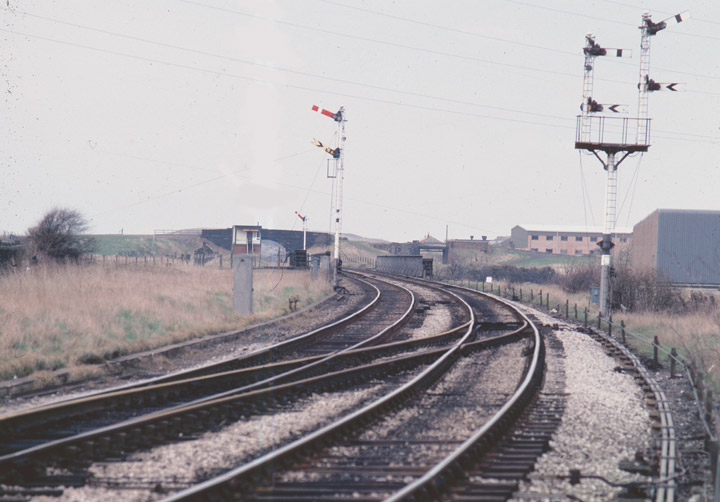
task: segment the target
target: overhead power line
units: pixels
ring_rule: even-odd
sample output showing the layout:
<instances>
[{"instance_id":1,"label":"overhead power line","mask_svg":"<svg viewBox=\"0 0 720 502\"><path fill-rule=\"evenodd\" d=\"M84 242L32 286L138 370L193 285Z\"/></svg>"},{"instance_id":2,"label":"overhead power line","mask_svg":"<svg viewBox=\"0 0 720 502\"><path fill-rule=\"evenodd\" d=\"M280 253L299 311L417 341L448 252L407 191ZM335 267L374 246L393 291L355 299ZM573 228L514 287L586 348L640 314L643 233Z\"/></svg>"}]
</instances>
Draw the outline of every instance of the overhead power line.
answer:
<instances>
[{"instance_id":1,"label":"overhead power line","mask_svg":"<svg viewBox=\"0 0 720 502\"><path fill-rule=\"evenodd\" d=\"M521 45L577 57L579 53L568 51L564 51L547 47L510 40L497 37L490 37L482 34L421 21L373 10L345 4L331 0L317 0L322 2L349 9L361 11L406 22L449 31L462 33L468 35L480 37L513 44ZM571 15L627 26L637 26L632 23L626 23L604 18L589 16L582 14L564 10L518 1L520 0L504 0L507 2L533 7L546 10L565 13ZM687 72L671 69L656 67L656 70L672 72L684 75L720 80L720 76ZM716 37L684 33L676 33L676 34L706 38L714 40L720 40L720 38ZM631 63L622 61L612 61L612 64L616 64L628 66L635 66ZM205 5L200 3L189 0L180 0L182 1L198 5ZM618 81L603 79L597 79L602 81L618 82ZM704 93L714 95L717 93ZM575 79L578 76L572 75Z\"/></svg>"},{"instance_id":2,"label":"overhead power line","mask_svg":"<svg viewBox=\"0 0 720 502\"><path fill-rule=\"evenodd\" d=\"M90 27L74 23L23 12L22 14L52 22L109 35L191 53L265 68L273 70L335 82L389 92L398 93L429 99L439 100L467 106L472 106L548 118L562 118L557 116L483 104L403 90L363 83L280 67L276 65L267 64L195 49L180 46L106 30ZM524 70L539 71L546 73L555 74L576 78L576 74L549 71L516 65L497 63L476 58L468 58L476 61ZM427 51L433 53L454 56L448 53L441 53L437 51ZM456 56L462 58L465 56Z\"/></svg>"},{"instance_id":3,"label":"overhead power line","mask_svg":"<svg viewBox=\"0 0 720 502\"><path fill-rule=\"evenodd\" d=\"M341 92L332 91L286 83L279 84L273 81L221 71L165 61L159 59L125 53L52 38L38 35L0 28L0 32L3 32L98 52L111 54L132 59L184 69L192 70L214 75L240 79L250 82L285 87L291 89L314 92L321 92L325 94L371 102L399 106L407 108L439 112L463 116L542 126L547 127L567 129L575 129L572 125L551 124L547 122L543 122L475 113L462 110L454 110L424 105L420 105L382 99ZM569 117L538 114L546 118L551 118L567 123L575 120ZM717 137L696 135L700 138L706 138L712 142L718 141ZM529 114L527 112L510 109L501 110L513 113ZM667 138L685 141L703 141L684 138ZM411 93L398 90L394 92L410 95ZM469 102L464 103L459 104L477 105ZM659 131L672 134L672 131ZM364 84L357 83L358 87Z\"/></svg>"},{"instance_id":4,"label":"overhead power line","mask_svg":"<svg viewBox=\"0 0 720 502\"><path fill-rule=\"evenodd\" d=\"M37 39L98 52L111 54L132 59L232 78L236 78L252 82L278 86L305 91L320 92L327 94L373 102L473 117L568 129L573 129L572 125L564 125L468 112L430 106L419 105L332 91L327 91L311 87L285 83L279 84L269 80L194 66L170 62L144 56L139 56L122 52L57 39L35 34L0 28L0 32L8 33L20 36ZM568 117L530 112L514 109L481 104L401 90L344 80L342 82L351 85L429 99L433 99L466 106L471 106L504 112L514 113L558 120L569 124L573 119ZM139 41L156 44L167 47L245 63L246 61L216 54L131 36L59 21L63 23L100 32L111 35L127 37ZM699 138L706 138L713 142L718 141L715 136L689 135ZM687 141L698 141L685 138L669 138ZM304 72L294 72L308 76L315 76ZM282 68L266 66L271 69L282 70ZM316 76L330 80L339 81L328 77ZM673 131L657 131L659 132L673 134ZM189 3L197 3L186 0L180 0Z\"/></svg>"}]
</instances>

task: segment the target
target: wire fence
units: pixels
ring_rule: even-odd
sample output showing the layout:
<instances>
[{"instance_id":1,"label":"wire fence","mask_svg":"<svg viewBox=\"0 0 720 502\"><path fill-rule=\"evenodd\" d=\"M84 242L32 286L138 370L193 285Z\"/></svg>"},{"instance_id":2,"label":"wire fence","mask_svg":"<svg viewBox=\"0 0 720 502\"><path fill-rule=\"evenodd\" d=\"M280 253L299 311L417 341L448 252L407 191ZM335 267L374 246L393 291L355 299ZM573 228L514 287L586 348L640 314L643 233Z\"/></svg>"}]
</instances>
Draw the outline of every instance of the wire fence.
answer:
<instances>
[{"instance_id":1,"label":"wire fence","mask_svg":"<svg viewBox=\"0 0 720 502\"><path fill-rule=\"evenodd\" d=\"M713 489L713 502L720 502L720 450L718 438L720 437L717 427L720 412L713 396L713 392L706 383L707 379L692 361L679 355L675 347L664 346L659 343L657 335L651 338L628 328L622 319L619 323L612 320L612 315L603 317L599 312L592 318L587 307L579 309L576 303L571 307L568 299L564 303L550 302L550 294L539 289L526 292L522 289L478 281L446 281L447 283L456 284L529 304L533 307L543 309L555 316L580 324L586 329L594 328L606 332L608 336L630 349L629 339L652 348L652 360L655 368L660 367L661 358L669 361L671 378L680 377L681 372L692 388L696 409L704 431L706 452L710 455Z\"/></svg>"}]
</instances>

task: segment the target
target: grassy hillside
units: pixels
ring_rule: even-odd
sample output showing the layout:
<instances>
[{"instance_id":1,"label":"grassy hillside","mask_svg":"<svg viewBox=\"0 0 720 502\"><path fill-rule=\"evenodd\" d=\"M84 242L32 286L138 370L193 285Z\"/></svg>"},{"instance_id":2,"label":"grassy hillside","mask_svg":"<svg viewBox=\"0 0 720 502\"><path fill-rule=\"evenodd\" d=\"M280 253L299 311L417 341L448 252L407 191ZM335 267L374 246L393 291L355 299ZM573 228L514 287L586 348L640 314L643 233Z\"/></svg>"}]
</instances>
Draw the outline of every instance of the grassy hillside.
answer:
<instances>
[{"instance_id":1,"label":"grassy hillside","mask_svg":"<svg viewBox=\"0 0 720 502\"><path fill-rule=\"evenodd\" d=\"M204 240L197 236L167 236L137 235L94 235L97 245L96 253L100 255L144 256L157 255L155 256L190 254L202 246Z\"/></svg>"},{"instance_id":2,"label":"grassy hillside","mask_svg":"<svg viewBox=\"0 0 720 502\"><path fill-rule=\"evenodd\" d=\"M598 258L594 256L579 256L552 254L506 249L494 249L492 253L483 256L485 264L498 265L507 265L521 267L542 267L549 266L554 267L558 266L562 267L571 264L594 262Z\"/></svg>"},{"instance_id":3,"label":"grassy hillside","mask_svg":"<svg viewBox=\"0 0 720 502\"><path fill-rule=\"evenodd\" d=\"M191 254L203 245L204 240L197 236L188 236L166 235L161 236L143 235L95 235L98 247L97 255L144 256L156 255L157 256ZM541 253L495 248L492 253L486 254L467 250L456 253L456 260L470 269L474 266L503 265L521 267L549 267L560 268L572 264L593 262L597 260L597 256L573 256ZM341 239L341 249L343 260L348 263L371 264L377 256L389 254L373 246L374 240L356 236ZM316 246L310 249L309 253L333 252L333 245L328 246ZM436 268L442 266L440 253L432 253L427 256L434 258Z\"/></svg>"}]
</instances>

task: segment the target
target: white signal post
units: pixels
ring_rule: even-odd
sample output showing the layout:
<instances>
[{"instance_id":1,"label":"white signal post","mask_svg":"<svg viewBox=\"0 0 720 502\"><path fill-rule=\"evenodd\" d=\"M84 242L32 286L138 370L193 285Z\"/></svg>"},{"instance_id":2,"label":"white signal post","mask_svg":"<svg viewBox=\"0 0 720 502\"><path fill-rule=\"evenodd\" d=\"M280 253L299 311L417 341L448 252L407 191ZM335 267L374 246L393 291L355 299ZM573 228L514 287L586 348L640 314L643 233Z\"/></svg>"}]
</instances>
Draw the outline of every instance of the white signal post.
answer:
<instances>
[{"instance_id":1,"label":"white signal post","mask_svg":"<svg viewBox=\"0 0 720 502\"><path fill-rule=\"evenodd\" d=\"M345 109L341 106L336 114L313 104L312 110L320 113L338 122L338 144L335 149L328 147L316 139L313 140L313 144L324 149L328 153L332 156L335 162L333 175L328 177L334 178L334 185L335 199L334 203L335 231L334 251L333 282L334 286L338 286L338 273L341 267L340 250L340 238L342 218L342 193L344 173L344 144L346 140L345 131Z\"/></svg>"},{"instance_id":2,"label":"white signal post","mask_svg":"<svg viewBox=\"0 0 720 502\"><path fill-rule=\"evenodd\" d=\"M307 217L302 215L296 211L295 210L295 214L302 220L303 224L303 250L307 250L306 241L306 225Z\"/></svg>"}]
</instances>

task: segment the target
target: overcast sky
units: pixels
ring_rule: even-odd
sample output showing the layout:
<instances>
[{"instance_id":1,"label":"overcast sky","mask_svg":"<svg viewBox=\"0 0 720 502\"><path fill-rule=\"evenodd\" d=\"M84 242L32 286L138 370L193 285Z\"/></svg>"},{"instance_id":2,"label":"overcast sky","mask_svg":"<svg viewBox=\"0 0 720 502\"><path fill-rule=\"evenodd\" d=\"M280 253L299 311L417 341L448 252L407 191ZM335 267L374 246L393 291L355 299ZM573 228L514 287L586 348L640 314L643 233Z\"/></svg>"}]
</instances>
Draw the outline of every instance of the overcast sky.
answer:
<instances>
[{"instance_id":1,"label":"overcast sky","mask_svg":"<svg viewBox=\"0 0 720 502\"><path fill-rule=\"evenodd\" d=\"M314 137L333 146L336 140L336 122L311 110L312 104L335 111L344 105L347 116L343 232L397 241L433 236L456 238L507 235L515 224L603 225L605 172L597 158L574 150L575 122L582 96L584 36L591 31L603 47L633 49L633 59L597 58L594 99L605 104L628 104L629 116L636 116L641 15L649 9L655 22L689 9L692 17L651 37L650 76L658 82L679 82L686 91L651 93L652 145L647 154L626 159L619 167L618 226L632 226L657 208L720 209L720 3L712 0L665 1L557 0L184 0L3 0L0 10L0 85L3 92L0 113L0 231L23 233L54 206L78 209L91 221L91 233L149 234L158 229L223 228L236 224L259 224L269 228L301 229L295 210L307 216L309 230L331 231L331 181L326 176L327 154L310 143Z\"/></svg>"}]
</instances>

